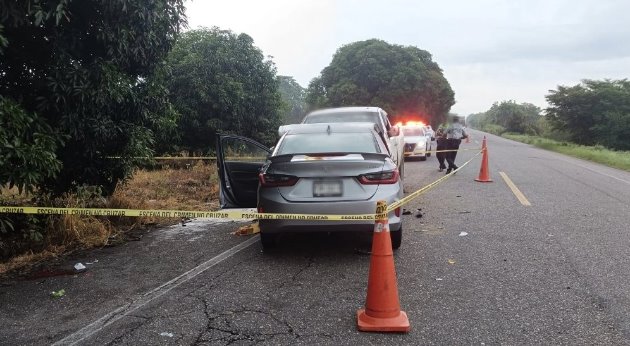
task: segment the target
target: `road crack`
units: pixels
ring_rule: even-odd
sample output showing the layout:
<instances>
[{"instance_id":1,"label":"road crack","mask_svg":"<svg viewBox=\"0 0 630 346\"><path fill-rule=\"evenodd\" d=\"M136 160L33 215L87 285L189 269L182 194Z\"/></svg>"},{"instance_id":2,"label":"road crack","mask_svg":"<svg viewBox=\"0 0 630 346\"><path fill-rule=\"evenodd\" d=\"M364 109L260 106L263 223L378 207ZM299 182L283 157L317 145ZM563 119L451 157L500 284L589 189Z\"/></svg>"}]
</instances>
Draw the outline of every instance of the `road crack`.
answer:
<instances>
[{"instance_id":1,"label":"road crack","mask_svg":"<svg viewBox=\"0 0 630 346\"><path fill-rule=\"evenodd\" d=\"M222 342L225 346L240 341L249 341L254 344L270 340L278 336L288 336L296 340L302 336L296 332L293 326L287 321L277 316L271 312L259 309L254 309L244 308L236 310L230 310L219 312L213 311L206 298L199 298L203 305L203 309L206 319L206 327L199 332L193 344L194 345ZM278 331L270 330L263 330L259 331L236 325L239 323L249 326L256 325L265 326L265 322L269 328L278 328ZM255 316L263 316L261 321Z\"/></svg>"}]
</instances>

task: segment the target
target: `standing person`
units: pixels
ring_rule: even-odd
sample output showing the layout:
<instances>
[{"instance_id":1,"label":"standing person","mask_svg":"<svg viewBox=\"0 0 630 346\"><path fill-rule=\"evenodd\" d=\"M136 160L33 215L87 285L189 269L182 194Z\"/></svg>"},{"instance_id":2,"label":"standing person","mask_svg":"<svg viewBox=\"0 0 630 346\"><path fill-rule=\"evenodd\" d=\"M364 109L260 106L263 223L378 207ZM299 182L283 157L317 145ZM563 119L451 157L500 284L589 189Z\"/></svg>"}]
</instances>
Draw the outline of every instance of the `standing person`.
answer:
<instances>
[{"instance_id":1,"label":"standing person","mask_svg":"<svg viewBox=\"0 0 630 346\"><path fill-rule=\"evenodd\" d=\"M459 122L459 117L454 117L451 124L449 126L446 131L447 135L447 146L448 150L454 150L446 153L446 160L448 163L448 168L446 174L448 174L452 171L458 169L458 167L455 163L457 152L461 143L461 139L467 137L463 127Z\"/></svg>"},{"instance_id":2,"label":"standing person","mask_svg":"<svg viewBox=\"0 0 630 346\"><path fill-rule=\"evenodd\" d=\"M445 161L447 152L440 152L447 149L447 142L446 133L444 128L441 124L435 134L436 141L437 143L436 156L439 162L439 172L441 172L446 168Z\"/></svg>"}]
</instances>

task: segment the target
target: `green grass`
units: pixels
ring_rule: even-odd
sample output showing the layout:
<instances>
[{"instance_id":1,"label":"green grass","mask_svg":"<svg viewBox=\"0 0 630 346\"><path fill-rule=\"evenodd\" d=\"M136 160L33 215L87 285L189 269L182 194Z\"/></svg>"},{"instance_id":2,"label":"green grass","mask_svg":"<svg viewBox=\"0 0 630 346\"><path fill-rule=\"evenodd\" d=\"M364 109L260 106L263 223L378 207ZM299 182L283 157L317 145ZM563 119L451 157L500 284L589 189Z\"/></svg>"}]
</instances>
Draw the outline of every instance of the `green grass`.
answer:
<instances>
[{"instance_id":1,"label":"green grass","mask_svg":"<svg viewBox=\"0 0 630 346\"><path fill-rule=\"evenodd\" d=\"M606 165L612 167L630 171L630 151L614 151L598 145L594 146L585 146L567 142L561 142L541 137L535 136L507 133L504 133L502 136L509 139L533 145L540 148L587 160Z\"/></svg>"}]
</instances>

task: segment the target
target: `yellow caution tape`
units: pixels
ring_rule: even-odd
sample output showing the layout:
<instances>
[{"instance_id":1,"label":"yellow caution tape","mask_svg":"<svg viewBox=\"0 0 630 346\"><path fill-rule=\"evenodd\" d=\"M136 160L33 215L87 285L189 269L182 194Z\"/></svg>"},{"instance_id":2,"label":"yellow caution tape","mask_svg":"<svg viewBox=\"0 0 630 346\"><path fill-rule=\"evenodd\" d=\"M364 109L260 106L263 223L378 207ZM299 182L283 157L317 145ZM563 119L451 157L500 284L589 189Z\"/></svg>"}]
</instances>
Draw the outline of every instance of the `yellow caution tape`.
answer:
<instances>
[{"instance_id":1,"label":"yellow caution tape","mask_svg":"<svg viewBox=\"0 0 630 346\"><path fill-rule=\"evenodd\" d=\"M202 211L180 210L151 210L129 209L86 208L66 208L44 207L16 207L0 206L0 213L28 214L51 215L74 215L99 216L151 217L180 218L202 218L225 219L276 219L299 220L328 220L333 221L356 220L375 220L375 214L351 215L330 215L308 214L266 213L234 211Z\"/></svg>"},{"instance_id":2,"label":"yellow caution tape","mask_svg":"<svg viewBox=\"0 0 630 346\"><path fill-rule=\"evenodd\" d=\"M191 157L187 157L159 156L155 157L143 156L135 156L131 157L127 157L127 158L136 159L146 159L167 160L216 160L216 157L210 156ZM105 158L109 159L120 159L123 157L119 156L110 156Z\"/></svg>"},{"instance_id":3,"label":"yellow caution tape","mask_svg":"<svg viewBox=\"0 0 630 346\"><path fill-rule=\"evenodd\" d=\"M160 160L216 160L216 157L168 157L160 156L158 157L153 157L153 159Z\"/></svg>"},{"instance_id":4,"label":"yellow caution tape","mask_svg":"<svg viewBox=\"0 0 630 346\"><path fill-rule=\"evenodd\" d=\"M410 194L397 202L393 203L388 206L388 212L392 211L401 206L408 203L412 200L423 194L429 190L436 186L460 170L467 165L476 157L482 153L481 149L479 152L466 162L450 173L431 183Z\"/></svg>"},{"instance_id":5,"label":"yellow caution tape","mask_svg":"<svg viewBox=\"0 0 630 346\"><path fill-rule=\"evenodd\" d=\"M454 149L436 150L432 150L427 151L425 150L417 152L421 154L424 153L435 153L463 151L475 151L482 150L482 148L465 148L463 149ZM410 152L405 152L405 154L412 154L415 152L412 152L408 151Z\"/></svg>"},{"instance_id":6,"label":"yellow caution tape","mask_svg":"<svg viewBox=\"0 0 630 346\"><path fill-rule=\"evenodd\" d=\"M98 208L67 208L45 207L17 206L0 206L0 213L50 215L108 216L141 217L186 218L238 219L280 220L278 219L291 220L336 221L363 220L375 220L375 214L335 215L305 214L275 213L265 213L234 211L228 211L162 210L120 209ZM402 199L389 205L387 209L387 213L391 212L421 195L450 177L471 162L474 158L482 153L480 150L476 155L462 165L456 170L425 186Z\"/></svg>"}]
</instances>

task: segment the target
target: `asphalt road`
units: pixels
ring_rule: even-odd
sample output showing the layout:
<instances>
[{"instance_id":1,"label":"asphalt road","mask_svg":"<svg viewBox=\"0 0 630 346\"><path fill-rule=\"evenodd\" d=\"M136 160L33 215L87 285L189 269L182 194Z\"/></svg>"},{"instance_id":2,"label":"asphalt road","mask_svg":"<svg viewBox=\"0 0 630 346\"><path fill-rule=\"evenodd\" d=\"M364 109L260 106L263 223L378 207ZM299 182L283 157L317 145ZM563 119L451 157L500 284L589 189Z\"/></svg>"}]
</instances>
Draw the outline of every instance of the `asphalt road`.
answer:
<instances>
[{"instance_id":1,"label":"asphalt road","mask_svg":"<svg viewBox=\"0 0 630 346\"><path fill-rule=\"evenodd\" d=\"M464 344L489 345L493 344L630 345L630 174L488 135L491 183L474 182L480 166L480 156L452 177L404 207L413 213L405 217L403 244L395 256L401 305L411 320L410 334L361 333L356 330L356 312L365 302L369 261L369 237L352 234L286 236L277 251L263 254L257 236L237 237L229 233L244 223L201 220L147 233L139 240L122 246L81 253L56 265L67 269L77 262L87 263L88 270L83 274L0 281L0 345L40 344L123 345L321 344L340 345L372 344L449 345ZM441 177L434 156L425 161L406 162L405 187L409 193ZM531 205L523 205L498 172L505 173ZM473 131L474 141L461 147L467 149L478 147L482 134ZM475 154L473 150L460 152L457 162L464 162ZM62 298L52 298L49 292L64 288L66 293Z\"/></svg>"}]
</instances>

